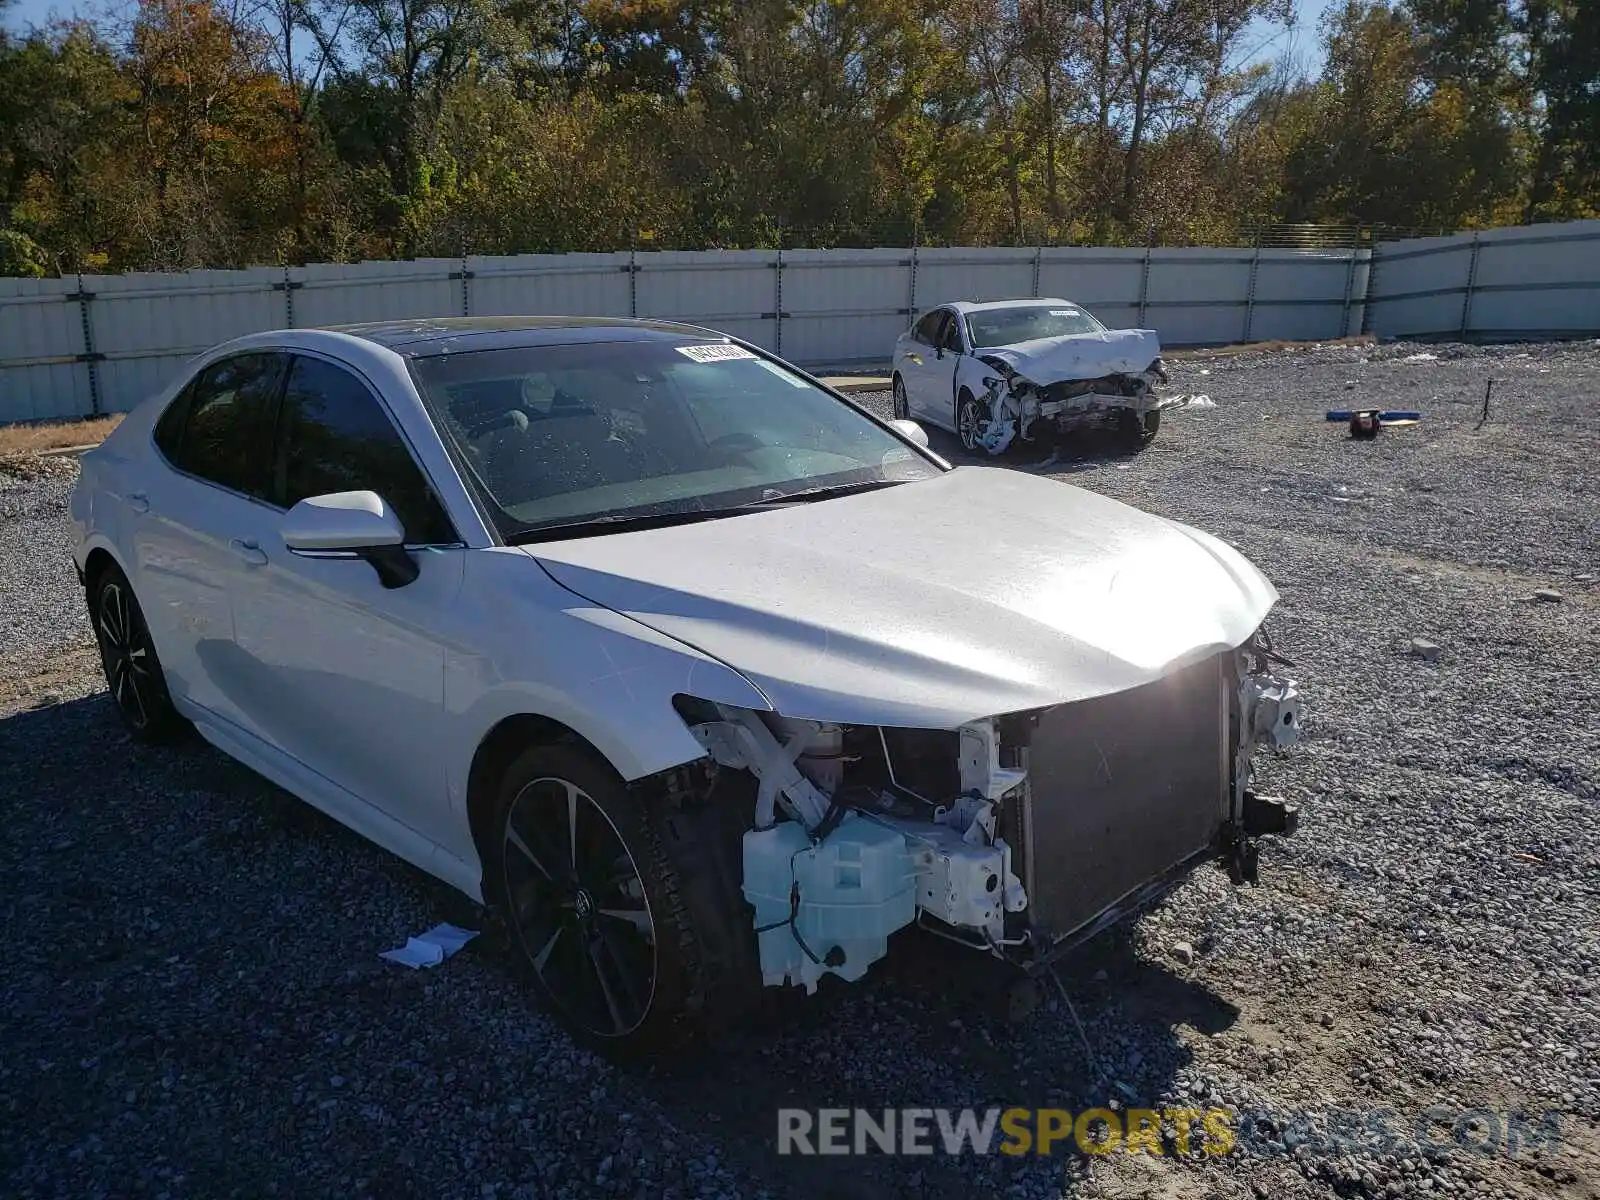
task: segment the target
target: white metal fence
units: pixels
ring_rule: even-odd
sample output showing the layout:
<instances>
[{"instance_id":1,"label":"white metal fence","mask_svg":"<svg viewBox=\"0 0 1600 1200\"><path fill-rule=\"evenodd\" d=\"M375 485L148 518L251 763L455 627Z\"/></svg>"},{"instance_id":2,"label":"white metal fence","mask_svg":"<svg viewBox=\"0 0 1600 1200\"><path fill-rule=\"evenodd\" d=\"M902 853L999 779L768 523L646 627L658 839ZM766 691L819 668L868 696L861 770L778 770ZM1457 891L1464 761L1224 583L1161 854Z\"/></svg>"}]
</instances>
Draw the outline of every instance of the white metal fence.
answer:
<instances>
[{"instance_id":1,"label":"white metal fence","mask_svg":"<svg viewBox=\"0 0 1600 1200\"><path fill-rule=\"evenodd\" d=\"M1375 257L1368 299L1368 320L1372 330L1388 337L1453 335L1484 340L1545 335L1560 337L1600 334L1600 219L1567 223L1496 229L1481 232L1383 243Z\"/></svg>"},{"instance_id":2,"label":"white metal fence","mask_svg":"<svg viewBox=\"0 0 1600 1200\"><path fill-rule=\"evenodd\" d=\"M1080 301L1109 325L1152 327L1172 347L1273 339L1329 339L1368 329L1384 334L1600 332L1600 221L1386 244L1377 249L975 248L671 252L511 256L32 280L0 279L0 422L74 417L127 410L163 385L188 357L219 341L257 330L419 316L551 313L672 318L702 324L745 338L810 367L881 366L913 312L944 300L1060 295Z\"/></svg>"}]
</instances>

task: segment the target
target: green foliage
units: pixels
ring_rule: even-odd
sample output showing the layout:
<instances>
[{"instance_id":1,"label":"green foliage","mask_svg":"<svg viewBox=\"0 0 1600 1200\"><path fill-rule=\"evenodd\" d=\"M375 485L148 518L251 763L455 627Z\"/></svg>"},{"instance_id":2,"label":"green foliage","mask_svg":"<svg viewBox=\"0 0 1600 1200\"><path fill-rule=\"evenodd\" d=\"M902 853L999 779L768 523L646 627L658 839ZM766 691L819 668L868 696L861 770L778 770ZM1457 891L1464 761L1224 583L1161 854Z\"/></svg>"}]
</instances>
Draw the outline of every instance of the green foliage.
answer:
<instances>
[{"instance_id":1,"label":"green foliage","mask_svg":"<svg viewBox=\"0 0 1600 1200\"><path fill-rule=\"evenodd\" d=\"M49 256L45 250L24 233L13 229L0 229L0 276L32 278L41 278L47 275L50 269Z\"/></svg>"},{"instance_id":2,"label":"green foliage","mask_svg":"<svg viewBox=\"0 0 1600 1200\"><path fill-rule=\"evenodd\" d=\"M136 269L425 255L796 245L1235 241L1257 224L1286 220L1458 228L1600 213L1600 3L1573 0L1350 0L1325 19L1326 64L1317 78L1297 78L1285 65L1244 65L1258 23L1288 20L1290 0L278 0L223 9L207 0L144 0L122 28L71 23L0 41L0 244L7 271Z\"/></svg>"}]
</instances>

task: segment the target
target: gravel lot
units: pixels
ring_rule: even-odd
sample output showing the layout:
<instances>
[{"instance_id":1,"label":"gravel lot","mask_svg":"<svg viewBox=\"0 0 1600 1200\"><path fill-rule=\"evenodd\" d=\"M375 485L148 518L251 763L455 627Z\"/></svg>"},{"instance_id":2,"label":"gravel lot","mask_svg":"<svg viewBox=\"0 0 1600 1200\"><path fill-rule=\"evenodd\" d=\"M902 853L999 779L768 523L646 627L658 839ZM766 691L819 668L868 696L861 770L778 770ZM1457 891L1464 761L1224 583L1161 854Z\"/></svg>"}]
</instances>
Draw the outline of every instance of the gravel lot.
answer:
<instances>
[{"instance_id":1,"label":"gravel lot","mask_svg":"<svg viewBox=\"0 0 1600 1200\"><path fill-rule=\"evenodd\" d=\"M493 929L437 971L408 973L376 955L440 919L477 925L471 905L200 744L160 753L129 744L105 699L70 563L65 513L71 478L0 479L0 865L0 1047L0 1192L14 1196L219 1195L1047 1197L1600 1196L1600 459L1600 343L1555 347L1333 347L1177 364L1173 386L1213 397L1216 410L1177 413L1136 458L1007 459L1196 524L1238 544L1283 592L1273 626L1312 706L1303 746L1264 765L1264 787L1304 806L1300 837L1265 849L1260 888L1234 890L1219 871L1204 870L1160 909L1070 958L1063 977L1096 1052L1094 1070L1060 1002L1012 1024L991 981L953 949L907 937L866 985L774 1001L764 1022L733 1032L696 1065L618 1070L577 1049L524 998ZM1232 1107L1241 1147L1221 1158L779 1158L773 1149L776 1107L1092 1105ZM1321 411L1354 404L1423 410L1423 424L1353 443ZM1510 1145L1502 1114L1557 1112L1558 1140ZM1473 1108L1488 1125L1459 1127L1494 1152L1456 1147L1449 1125ZM1474 432L1488 377L1497 380L1489 424ZM1410 652L1414 637L1441 647L1435 661Z\"/></svg>"}]
</instances>

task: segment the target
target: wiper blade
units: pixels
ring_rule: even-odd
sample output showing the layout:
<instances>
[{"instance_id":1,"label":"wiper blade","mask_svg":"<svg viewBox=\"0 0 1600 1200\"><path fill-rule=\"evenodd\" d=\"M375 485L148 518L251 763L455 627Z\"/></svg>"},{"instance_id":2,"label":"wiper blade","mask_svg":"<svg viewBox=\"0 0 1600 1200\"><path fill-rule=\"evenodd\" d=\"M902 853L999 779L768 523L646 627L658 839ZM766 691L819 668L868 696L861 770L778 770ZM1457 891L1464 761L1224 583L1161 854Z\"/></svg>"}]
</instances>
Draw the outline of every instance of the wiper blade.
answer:
<instances>
[{"instance_id":1,"label":"wiper blade","mask_svg":"<svg viewBox=\"0 0 1600 1200\"><path fill-rule=\"evenodd\" d=\"M661 514L630 515L614 514L588 518L578 521L535 526L508 535L505 540L508 545L521 545L593 535L617 533L689 523L722 515L735 510L711 509L707 510L691 510Z\"/></svg>"},{"instance_id":2,"label":"wiper blade","mask_svg":"<svg viewBox=\"0 0 1600 1200\"><path fill-rule=\"evenodd\" d=\"M875 490L908 482L903 480L876 480L863 483L822 486L803 489L790 493L779 493L777 488L766 489L774 494L760 500L741 504L650 514L607 514L571 522L534 526L511 534L505 538L507 545L522 545L594 535L609 534L664 527L775 509L832 497Z\"/></svg>"},{"instance_id":3,"label":"wiper blade","mask_svg":"<svg viewBox=\"0 0 1600 1200\"><path fill-rule=\"evenodd\" d=\"M906 480L875 480L859 483L821 486L765 497L761 500L738 506L732 511L748 511L783 506L789 504L877 490L910 482ZM767 489L774 492L778 489Z\"/></svg>"}]
</instances>

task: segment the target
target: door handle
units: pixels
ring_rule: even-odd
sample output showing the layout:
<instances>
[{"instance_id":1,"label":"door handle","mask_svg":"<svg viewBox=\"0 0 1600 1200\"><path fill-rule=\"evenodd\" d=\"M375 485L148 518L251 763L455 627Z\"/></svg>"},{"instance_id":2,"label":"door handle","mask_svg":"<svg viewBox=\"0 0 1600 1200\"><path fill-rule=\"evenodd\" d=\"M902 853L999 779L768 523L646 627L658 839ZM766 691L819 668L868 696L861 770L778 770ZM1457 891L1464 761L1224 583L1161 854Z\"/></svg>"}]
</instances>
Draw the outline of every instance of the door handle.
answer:
<instances>
[{"instance_id":1,"label":"door handle","mask_svg":"<svg viewBox=\"0 0 1600 1200\"><path fill-rule=\"evenodd\" d=\"M268 557L256 542L234 538L230 540L229 545L230 550L248 565L265 565L268 561Z\"/></svg>"},{"instance_id":2,"label":"door handle","mask_svg":"<svg viewBox=\"0 0 1600 1200\"><path fill-rule=\"evenodd\" d=\"M137 513L143 514L148 512L150 507L148 495L142 492L131 492L126 494L125 498L130 508Z\"/></svg>"}]
</instances>

